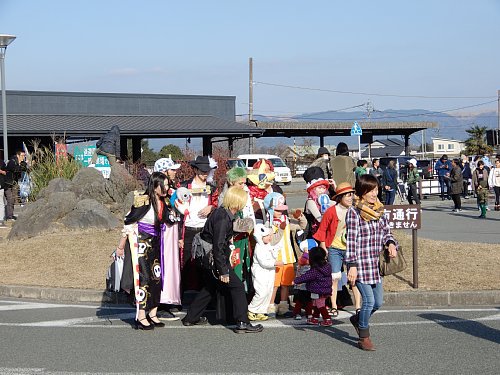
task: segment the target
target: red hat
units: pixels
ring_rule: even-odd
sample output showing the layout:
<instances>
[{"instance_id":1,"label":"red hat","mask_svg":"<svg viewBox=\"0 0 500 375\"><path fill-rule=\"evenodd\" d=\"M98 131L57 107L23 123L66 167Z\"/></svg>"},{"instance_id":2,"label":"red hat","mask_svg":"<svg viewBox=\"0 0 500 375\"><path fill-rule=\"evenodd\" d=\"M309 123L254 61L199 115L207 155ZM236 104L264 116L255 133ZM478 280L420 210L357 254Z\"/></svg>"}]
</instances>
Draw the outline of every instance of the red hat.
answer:
<instances>
[{"instance_id":1,"label":"red hat","mask_svg":"<svg viewBox=\"0 0 500 375\"><path fill-rule=\"evenodd\" d=\"M315 188L319 186L325 186L326 189L328 189L330 184L328 180L321 178L310 181L307 185L307 192L309 193Z\"/></svg>"}]
</instances>

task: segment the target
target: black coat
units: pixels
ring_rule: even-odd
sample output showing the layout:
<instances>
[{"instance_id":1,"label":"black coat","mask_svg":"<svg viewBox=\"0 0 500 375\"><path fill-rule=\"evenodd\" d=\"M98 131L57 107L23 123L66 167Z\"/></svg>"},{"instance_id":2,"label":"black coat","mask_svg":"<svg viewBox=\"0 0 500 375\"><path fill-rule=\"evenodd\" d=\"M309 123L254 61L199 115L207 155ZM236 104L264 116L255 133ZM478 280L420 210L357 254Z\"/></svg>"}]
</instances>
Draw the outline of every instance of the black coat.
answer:
<instances>
[{"instance_id":1,"label":"black coat","mask_svg":"<svg viewBox=\"0 0 500 375\"><path fill-rule=\"evenodd\" d=\"M120 130L118 126L114 125L108 133L101 137L96 146L102 151L110 154L114 154L118 159L121 155L120 150Z\"/></svg>"},{"instance_id":2,"label":"black coat","mask_svg":"<svg viewBox=\"0 0 500 375\"><path fill-rule=\"evenodd\" d=\"M24 161L18 162L17 156L15 156L11 159L10 159L4 169L7 173L4 178L4 187L9 188L13 187L21 177L22 172L28 170L27 163Z\"/></svg>"},{"instance_id":3,"label":"black coat","mask_svg":"<svg viewBox=\"0 0 500 375\"><path fill-rule=\"evenodd\" d=\"M230 246L230 241L234 234L233 229L233 221L235 220L235 216L229 211L223 207L219 207L212 212L208 218L202 231L200 237L213 245L212 253L213 253L215 267L219 275L228 275L231 267L229 260L231 252Z\"/></svg>"}]
</instances>

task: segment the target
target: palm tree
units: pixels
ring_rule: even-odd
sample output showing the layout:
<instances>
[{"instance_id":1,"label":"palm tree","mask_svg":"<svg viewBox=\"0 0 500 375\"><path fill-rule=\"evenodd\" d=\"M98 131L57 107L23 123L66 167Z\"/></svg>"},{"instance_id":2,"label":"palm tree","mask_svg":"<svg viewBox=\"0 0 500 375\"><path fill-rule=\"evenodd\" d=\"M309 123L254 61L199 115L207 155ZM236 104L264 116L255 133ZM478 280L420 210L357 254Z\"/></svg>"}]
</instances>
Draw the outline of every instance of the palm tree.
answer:
<instances>
[{"instance_id":1,"label":"palm tree","mask_svg":"<svg viewBox=\"0 0 500 375\"><path fill-rule=\"evenodd\" d=\"M465 151L467 155L483 155L491 153L493 151L492 147L488 146L486 142L486 133L487 127L485 126L474 125L465 131L471 136L465 141L466 148Z\"/></svg>"}]
</instances>

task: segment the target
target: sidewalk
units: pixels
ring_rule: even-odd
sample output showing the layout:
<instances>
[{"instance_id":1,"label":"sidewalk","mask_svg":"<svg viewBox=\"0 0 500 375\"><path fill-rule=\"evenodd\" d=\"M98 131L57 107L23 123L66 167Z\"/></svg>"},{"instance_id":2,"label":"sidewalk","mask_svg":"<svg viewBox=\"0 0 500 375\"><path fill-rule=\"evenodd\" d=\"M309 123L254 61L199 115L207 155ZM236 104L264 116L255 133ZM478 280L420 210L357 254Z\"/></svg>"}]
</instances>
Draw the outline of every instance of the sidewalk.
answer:
<instances>
[{"instance_id":1,"label":"sidewalk","mask_svg":"<svg viewBox=\"0 0 500 375\"><path fill-rule=\"evenodd\" d=\"M412 291L396 292L388 292L384 294L384 304L387 306L449 306L482 305L500 305L500 290L472 291L437 291L413 290ZM27 286L18 286L0 285L0 296L4 297L36 299L56 302L87 303L115 303L122 304L127 303L127 297L123 294L104 291L81 289L74 289L54 288Z\"/></svg>"}]
</instances>

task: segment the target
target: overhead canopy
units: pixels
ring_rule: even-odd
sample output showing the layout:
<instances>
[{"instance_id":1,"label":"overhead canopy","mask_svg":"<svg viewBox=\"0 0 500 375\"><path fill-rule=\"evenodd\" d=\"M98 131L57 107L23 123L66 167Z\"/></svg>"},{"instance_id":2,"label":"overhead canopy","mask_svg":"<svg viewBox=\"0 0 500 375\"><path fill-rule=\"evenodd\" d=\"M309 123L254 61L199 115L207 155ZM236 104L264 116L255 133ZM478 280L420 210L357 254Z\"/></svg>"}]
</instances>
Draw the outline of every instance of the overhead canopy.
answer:
<instances>
[{"instance_id":1,"label":"overhead canopy","mask_svg":"<svg viewBox=\"0 0 500 375\"><path fill-rule=\"evenodd\" d=\"M10 136L20 136L39 137L55 135L99 137L114 125L118 125L122 136L149 138L165 138L207 136L219 137L232 136L246 136L250 135L259 136L263 133L263 130L247 124L207 115L76 115L58 114L54 115L38 114L8 114L8 131Z\"/></svg>"},{"instance_id":2,"label":"overhead canopy","mask_svg":"<svg viewBox=\"0 0 500 375\"><path fill-rule=\"evenodd\" d=\"M350 131L354 122L262 122L258 121L256 126L260 129L265 130L264 137L289 136L287 137L302 136L350 136ZM364 135L389 135L393 134L408 135L426 129L437 128L438 124L434 122L383 122L357 121L361 127Z\"/></svg>"}]
</instances>

